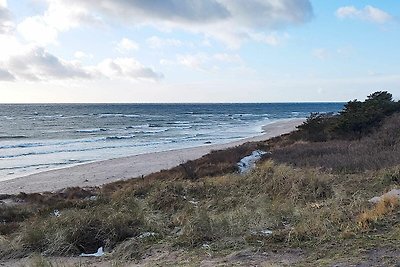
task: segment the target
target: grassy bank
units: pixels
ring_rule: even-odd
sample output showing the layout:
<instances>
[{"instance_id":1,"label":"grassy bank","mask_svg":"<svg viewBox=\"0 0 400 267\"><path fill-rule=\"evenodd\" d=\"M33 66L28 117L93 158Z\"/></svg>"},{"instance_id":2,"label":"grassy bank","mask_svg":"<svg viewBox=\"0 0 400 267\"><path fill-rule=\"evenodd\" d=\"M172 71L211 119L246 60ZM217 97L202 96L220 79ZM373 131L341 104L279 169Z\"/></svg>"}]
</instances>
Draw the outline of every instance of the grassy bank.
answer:
<instances>
[{"instance_id":1,"label":"grassy bank","mask_svg":"<svg viewBox=\"0 0 400 267\"><path fill-rule=\"evenodd\" d=\"M223 151L216 151L197 160L141 178L110 184L100 188L71 188L56 193L22 194L15 196L2 196L4 204L0 206L0 259L9 262L28 257L25 264L36 266L79 266L105 264L123 267L128 262L151 266L158 264L164 266L229 266L233 265L342 266L362 263L373 266L391 266L400 261L400 212L398 198L385 198L376 204L368 203L369 199L400 186L400 132L398 128L400 115L394 108L380 116L374 116L373 126L357 133L356 138L350 138L353 127L340 128L347 115L314 116L316 121L309 119L297 132L264 142L250 143ZM256 149L272 151L271 155L266 155L253 171L244 175L237 174L236 162ZM109 253L100 260L83 261L75 256L83 252L94 253L101 245ZM316 139L311 130L316 125L328 134L326 138Z\"/></svg>"}]
</instances>

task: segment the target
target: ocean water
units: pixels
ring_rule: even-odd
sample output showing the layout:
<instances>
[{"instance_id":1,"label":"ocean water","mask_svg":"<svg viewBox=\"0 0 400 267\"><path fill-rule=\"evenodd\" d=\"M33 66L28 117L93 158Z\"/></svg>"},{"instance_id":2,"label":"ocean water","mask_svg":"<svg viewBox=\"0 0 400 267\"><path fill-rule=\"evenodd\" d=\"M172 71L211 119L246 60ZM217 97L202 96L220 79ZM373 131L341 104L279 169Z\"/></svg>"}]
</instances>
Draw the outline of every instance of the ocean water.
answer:
<instances>
[{"instance_id":1,"label":"ocean water","mask_svg":"<svg viewBox=\"0 0 400 267\"><path fill-rule=\"evenodd\" d=\"M0 180L6 180L39 172L89 162L145 153L197 146L210 142L214 144L228 142L261 134L261 126L280 120L294 118L305 118L312 112L336 112L342 109L343 103L275 103L273 104L30 104L0 105Z\"/></svg>"}]
</instances>

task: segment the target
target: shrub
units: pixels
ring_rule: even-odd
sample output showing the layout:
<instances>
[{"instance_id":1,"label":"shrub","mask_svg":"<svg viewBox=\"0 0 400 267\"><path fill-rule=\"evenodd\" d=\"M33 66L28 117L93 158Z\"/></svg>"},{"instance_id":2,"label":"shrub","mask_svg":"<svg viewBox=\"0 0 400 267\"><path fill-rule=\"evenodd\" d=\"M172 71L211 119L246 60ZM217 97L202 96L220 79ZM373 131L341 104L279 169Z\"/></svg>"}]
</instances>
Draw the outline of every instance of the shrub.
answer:
<instances>
[{"instance_id":1,"label":"shrub","mask_svg":"<svg viewBox=\"0 0 400 267\"><path fill-rule=\"evenodd\" d=\"M358 140L329 140L325 142L297 142L291 145L277 148L273 150L271 157L275 160L282 163L289 163L295 166L302 167L319 167L336 172L351 173L362 172L366 170L378 170L382 168L395 166L400 164L400 130L398 126L400 123L400 113L396 113L383 120L381 127L375 129L367 136L365 136ZM398 179L393 175L393 179Z\"/></svg>"},{"instance_id":2,"label":"shrub","mask_svg":"<svg viewBox=\"0 0 400 267\"><path fill-rule=\"evenodd\" d=\"M292 138L297 139L301 139L314 142L318 142L335 139L350 139L348 140L358 139L370 133L374 129L380 126L383 119L397 112L400 112L400 103L393 100L391 94L385 91L380 91L369 95L365 101L361 102L357 100L350 101L345 105L343 110L336 115L330 114L323 114L313 113L303 124L298 127L298 132L292 135Z\"/></svg>"}]
</instances>

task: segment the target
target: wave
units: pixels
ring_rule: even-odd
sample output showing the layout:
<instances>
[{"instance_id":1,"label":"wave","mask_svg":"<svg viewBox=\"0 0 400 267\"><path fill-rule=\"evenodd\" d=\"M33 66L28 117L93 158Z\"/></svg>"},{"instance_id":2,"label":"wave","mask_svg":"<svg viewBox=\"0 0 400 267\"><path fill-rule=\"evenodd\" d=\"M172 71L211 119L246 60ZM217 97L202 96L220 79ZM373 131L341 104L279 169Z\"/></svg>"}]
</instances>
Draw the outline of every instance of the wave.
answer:
<instances>
[{"instance_id":1,"label":"wave","mask_svg":"<svg viewBox=\"0 0 400 267\"><path fill-rule=\"evenodd\" d=\"M15 117L7 116L3 116L1 117L7 120L13 120L14 118Z\"/></svg>"},{"instance_id":2,"label":"wave","mask_svg":"<svg viewBox=\"0 0 400 267\"><path fill-rule=\"evenodd\" d=\"M114 145L110 145L98 147L93 147L78 149L64 149L50 150L38 152L29 152L10 155L0 155L0 159L9 159L23 157L27 156L46 155L60 153L83 152L89 151L93 151L107 149L123 148L140 147L145 147L155 145L159 145L171 143L171 141L166 141L162 142L158 141L152 141L154 142L140 143L126 143ZM115 140L130 139L134 138L134 136L111 136L102 139L104 140Z\"/></svg>"},{"instance_id":3,"label":"wave","mask_svg":"<svg viewBox=\"0 0 400 267\"><path fill-rule=\"evenodd\" d=\"M140 115L136 114L130 114L114 113L105 113L103 114L99 114L100 119L101 118L114 117L122 117L133 118L140 117Z\"/></svg>"},{"instance_id":4,"label":"wave","mask_svg":"<svg viewBox=\"0 0 400 267\"><path fill-rule=\"evenodd\" d=\"M42 143L22 143L24 144L8 145L0 146L0 149L4 149L17 148L23 148L40 147L46 145Z\"/></svg>"},{"instance_id":5,"label":"wave","mask_svg":"<svg viewBox=\"0 0 400 267\"><path fill-rule=\"evenodd\" d=\"M0 140L3 139L23 139L28 138L27 136L23 135L2 135L4 136L0 136Z\"/></svg>"},{"instance_id":6,"label":"wave","mask_svg":"<svg viewBox=\"0 0 400 267\"><path fill-rule=\"evenodd\" d=\"M0 171L10 170L14 170L32 168L48 167L55 166L66 165L82 163L88 162L90 160L72 160L72 159L64 162L48 163L38 164L34 164L30 165L20 166L10 167L0 168Z\"/></svg>"},{"instance_id":7,"label":"wave","mask_svg":"<svg viewBox=\"0 0 400 267\"><path fill-rule=\"evenodd\" d=\"M131 135L129 136L112 136L106 137L106 140L120 140L127 139L131 139L136 137L135 135Z\"/></svg>"},{"instance_id":8,"label":"wave","mask_svg":"<svg viewBox=\"0 0 400 267\"><path fill-rule=\"evenodd\" d=\"M103 132L107 131L107 129L103 128L97 128L93 129L79 129L74 132L83 133L88 133Z\"/></svg>"},{"instance_id":9,"label":"wave","mask_svg":"<svg viewBox=\"0 0 400 267\"><path fill-rule=\"evenodd\" d=\"M138 125L126 126L125 128L126 130L130 129L134 129L146 127L149 127L149 124L141 124L143 125Z\"/></svg>"},{"instance_id":10,"label":"wave","mask_svg":"<svg viewBox=\"0 0 400 267\"><path fill-rule=\"evenodd\" d=\"M171 129L182 129L183 130L187 129L191 129L194 127L192 126L182 125L180 126L176 126L168 128Z\"/></svg>"},{"instance_id":11,"label":"wave","mask_svg":"<svg viewBox=\"0 0 400 267\"><path fill-rule=\"evenodd\" d=\"M131 132L128 133L133 133L133 135L110 136L106 137L106 140L114 140L127 139L131 139L137 137L139 136L137 135L144 135L160 133L169 131L169 128L165 128L167 129L153 130L139 130Z\"/></svg>"},{"instance_id":12,"label":"wave","mask_svg":"<svg viewBox=\"0 0 400 267\"><path fill-rule=\"evenodd\" d=\"M47 118L58 118L63 117L65 116L61 114L57 114L55 115L46 115L40 116L38 117Z\"/></svg>"},{"instance_id":13,"label":"wave","mask_svg":"<svg viewBox=\"0 0 400 267\"><path fill-rule=\"evenodd\" d=\"M0 146L0 149L4 149L23 148L28 148L43 147L50 146L48 147L56 146L67 145L79 143L91 143L96 142L103 141L106 139L102 137L98 137L100 138L88 139L84 139L70 140L53 142L43 143L36 142L30 143L15 144L11 145L6 145Z\"/></svg>"},{"instance_id":14,"label":"wave","mask_svg":"<svg viewBox=\"0 0 400 267\"><path fill-rule=\"evenodd\" d=\"M184 124L186 125L192 123L189 121L173 121L171 122L167 122L164 124L171 125L180 125Z\"/></svg>"},{"instance_id":15,"label":"wave","mask_svg":"<svg viewBox=\"0 0 400 267\"><path fill-rule=\"evenodd\" d=\"M161 124L150 123L148 127L153 128L159 128L164 126Z\"/></svg>"}]
</instances>

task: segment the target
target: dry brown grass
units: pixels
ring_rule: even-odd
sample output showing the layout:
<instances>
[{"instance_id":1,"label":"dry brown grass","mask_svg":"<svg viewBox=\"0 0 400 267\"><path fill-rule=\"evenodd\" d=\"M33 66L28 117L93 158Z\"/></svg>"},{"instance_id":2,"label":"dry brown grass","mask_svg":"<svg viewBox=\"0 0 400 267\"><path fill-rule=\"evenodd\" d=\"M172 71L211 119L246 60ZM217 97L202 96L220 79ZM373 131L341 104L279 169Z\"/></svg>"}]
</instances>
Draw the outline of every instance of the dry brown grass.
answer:
<instances>
[{"instance_id":1,"label":"dry brown grass","mask_svg":"<svg viewBox=\"0 0 400 267\"><path fill-rule=\"evenodd\" d=\"M299 167L309 167L320 168L337 173L358 173L370 170L379 170L385 168L390 168L400 164L400 132L397 127L400 123L400 114L398 113L385 120L381 128L375 130L369 135L364 137L359 140L348 141L344 140L332 140L324 142L293 142L284 146L275 146L271 158L278 162L289 164ZM286 139L290 139L289 135Z\"/></svg>"},{"instance_id":2,"label":"dry brown grass","mask_svg":"<svg viewBox=\"0 0 400 267\"><path fill-rule=\"evenodd\" d=\"M357 219L357 223L361 229L368 229L375 224L380 220L382 220L386 215L390 214L399 207L400 203L398 198L393 196L385 196L372 208L365 211L360 214Z\"/></svg>"}]
</instances>

